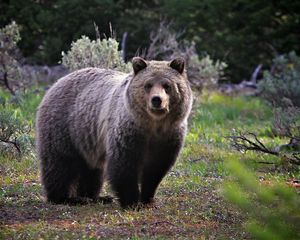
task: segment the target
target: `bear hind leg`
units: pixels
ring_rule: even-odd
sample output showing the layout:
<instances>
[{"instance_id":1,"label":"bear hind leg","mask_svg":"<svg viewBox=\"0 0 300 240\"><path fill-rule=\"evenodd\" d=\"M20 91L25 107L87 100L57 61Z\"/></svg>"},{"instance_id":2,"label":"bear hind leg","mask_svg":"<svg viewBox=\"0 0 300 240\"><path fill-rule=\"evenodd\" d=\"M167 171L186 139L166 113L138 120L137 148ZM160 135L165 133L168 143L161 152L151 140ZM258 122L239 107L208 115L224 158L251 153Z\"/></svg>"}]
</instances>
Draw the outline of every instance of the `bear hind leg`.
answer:
<instances>
[{"instance_id":1,"label":"bear hind leg","mask_svg":"<svg viewBox=\"0 0 300 240\"><path fill-rule=\"evenodd\" d=\"M41 171L42 179L48 202L59 204L68 204L72 205L81 204L85 204L89 203L88 199L78 196L78 190L80 173L83 169L82 167L84 160L77 154L73 154L68 156L64 155L62 156L56 156L55 159L42 158L42 167Z\"/></svg>"},{"instance_id":2,"label":"bear hind leg","mask_svg":"<svg viewBox=\"0 0 300 240\"><path fill-rule=\"evenodd\" d=\"M63 167L59 164L61 166L53 166L49 169L42 171L42 180L46 194L47 198L47 201L53 203L58 204L73 203L73 201L70 197L70 190L72 185L76 179L77 178L77 174L71 168Z\"/></svg>"}]
</instances>

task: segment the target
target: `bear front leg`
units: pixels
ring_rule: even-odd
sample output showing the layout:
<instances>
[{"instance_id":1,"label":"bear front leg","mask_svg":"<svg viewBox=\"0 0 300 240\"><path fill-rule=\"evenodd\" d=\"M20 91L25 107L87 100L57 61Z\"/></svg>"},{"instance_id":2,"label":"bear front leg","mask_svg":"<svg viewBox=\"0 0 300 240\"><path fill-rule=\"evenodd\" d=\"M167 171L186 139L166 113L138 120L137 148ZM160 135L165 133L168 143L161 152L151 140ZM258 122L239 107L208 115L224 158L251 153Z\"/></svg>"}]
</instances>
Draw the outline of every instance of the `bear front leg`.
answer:
<instances>
[{"instance_id":1,"label":"bear front leg","mask_svg":"<svg viewBox=\"0 0 300 240\"><path fill-rule=\"evenodd\" d=\"M175 138L162 140L154 140L150 141L148 154L149 153L144 164L143 168L141 184L141 202L144 204L149 204L153 202L154 195L157 188L159 184L164 177L175 162L179 152L182 146L183 137L177 136Z\"/></svg>"},{"instance_id":2,"label":"bear front leg","mask_svg":"<svg viewBox=\"0 0 300 240\"><path fill-rule=\"evenodd\" d=\"M124 135L120 134L118 138L113 138L109 140L109 151L107 152L108 164L107 169L110 183L119 200L120 204L122 208L134 208L138 205L140 192L139 191L138 180L140 168L144 150L144 138L140 135L130 133L132 134Z\"/></svg>"}]
</instances>

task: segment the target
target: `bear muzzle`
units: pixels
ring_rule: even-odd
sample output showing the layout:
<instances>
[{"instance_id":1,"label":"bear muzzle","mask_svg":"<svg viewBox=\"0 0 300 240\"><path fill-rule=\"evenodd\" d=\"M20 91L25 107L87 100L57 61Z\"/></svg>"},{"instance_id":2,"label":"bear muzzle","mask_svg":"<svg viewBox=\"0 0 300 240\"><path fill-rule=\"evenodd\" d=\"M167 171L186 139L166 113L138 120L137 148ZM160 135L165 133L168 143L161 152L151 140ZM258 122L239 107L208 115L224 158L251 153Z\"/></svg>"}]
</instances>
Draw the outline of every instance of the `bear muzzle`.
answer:
<instances>
[{"instance_id":1,"label":"bear muzzle","mask_svg":"<svg viewBox=\"0 0 300 240\"><path fill-rule=\"evenodd\" d=\"M157 119L163 118L164 116L168 114L169 110L168 103L167 99L164 99L163 97L156 95L154 97L153 95L151 99L149 102L148 108L150 115Z\"/></svg>"},{"instance_id":2,"label":"bear muzzle","mask_svg":"<svg viewBox=\"0 0 300 240\"><path fill-rule=\"evenodd\" d=\"M148 98L148 112L153 118L157 120L161 119L169 113L169 97L162 85L163 84L158 83L156 84L154 84L151 89L147 98Z\"/></svg>"}]
</instances>

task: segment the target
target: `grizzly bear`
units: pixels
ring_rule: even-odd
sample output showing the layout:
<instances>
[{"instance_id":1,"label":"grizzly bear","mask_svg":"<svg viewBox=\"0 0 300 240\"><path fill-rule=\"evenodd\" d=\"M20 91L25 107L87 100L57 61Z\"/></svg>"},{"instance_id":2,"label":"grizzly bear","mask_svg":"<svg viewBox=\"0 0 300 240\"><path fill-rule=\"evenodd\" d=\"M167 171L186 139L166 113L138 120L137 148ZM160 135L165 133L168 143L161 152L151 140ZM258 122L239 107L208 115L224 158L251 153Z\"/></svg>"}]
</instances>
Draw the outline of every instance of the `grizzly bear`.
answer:
<instances>
[{"instance_id":1,"label":"grizzly bear","mask_svg":"<svg viewBox=\"0 0 300 240\"><path fill-rule=\"evenodd\" d=\"M133 72L129 74L96 68L87 68L73 72L57 81L47 92L39 107L37 115L37 144L38 156L41 162L41 178L48 202L69 204L105 200L99 196L105 175L123 208L134 207L140 204L147 204L152 202L157 188L162 179L174 163L183 144L187 126L187 119L191 110L192 100L192 92L187 79L184 59L178 58L170 62L160 61L148 61L136 56L132 61Z\"/></svg>"}]
</instances>

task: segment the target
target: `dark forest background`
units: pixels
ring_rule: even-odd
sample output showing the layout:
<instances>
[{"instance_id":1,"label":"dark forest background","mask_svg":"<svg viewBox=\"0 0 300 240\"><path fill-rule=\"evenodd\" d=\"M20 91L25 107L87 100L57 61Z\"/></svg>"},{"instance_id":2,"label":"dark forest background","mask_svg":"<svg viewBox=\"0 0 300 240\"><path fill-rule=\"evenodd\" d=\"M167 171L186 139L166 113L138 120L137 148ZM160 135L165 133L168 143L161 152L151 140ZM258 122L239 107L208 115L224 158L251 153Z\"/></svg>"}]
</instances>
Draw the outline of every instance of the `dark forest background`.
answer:
<instances>
[{"instance_id":1,"label":"dark forest background","mask_svg":"<svg viewBox=\"0 0 300 240\"><path fill-rule=\"evenodd\" d=\"M181 39L195 42L198 54L208 54L214 59L219 59L228 63L227 75L226 79L232 82L238 82L249 79L252 73L258 64L263 64L264 68L269 68L272 60L276 56L294 50L298 55L300 51L300 1L286 0L263 1L259 0L204 0L200 1L194 0L165 0L161 1L155 0L144 1L140 0L17 0L5 1L1 0L0 9L0 27L4 27L13 20L20 26L22 39L19 44L22 53L29 64L39 64L56 65L61 58L61 52L69 49L72 42L84 35L95 38L94 22L99 28L100 32L107 36L111 36L109 22L112 25L118 41L120 42L124 33L128 33L126 44L126 60L142 52L149 44L149 36L151 31L155 31L162 20L171 22L175 32L182 32Z\"/></svg>"}]
</instances>

